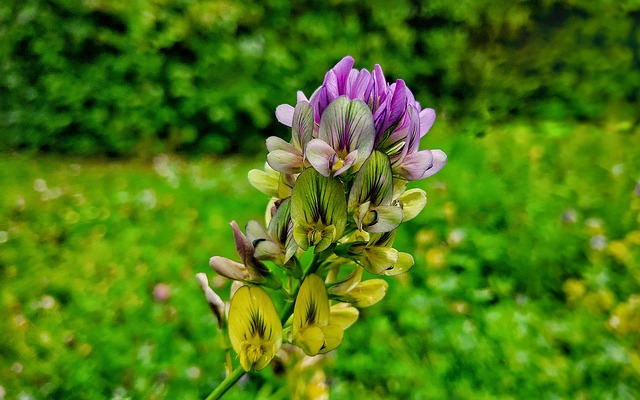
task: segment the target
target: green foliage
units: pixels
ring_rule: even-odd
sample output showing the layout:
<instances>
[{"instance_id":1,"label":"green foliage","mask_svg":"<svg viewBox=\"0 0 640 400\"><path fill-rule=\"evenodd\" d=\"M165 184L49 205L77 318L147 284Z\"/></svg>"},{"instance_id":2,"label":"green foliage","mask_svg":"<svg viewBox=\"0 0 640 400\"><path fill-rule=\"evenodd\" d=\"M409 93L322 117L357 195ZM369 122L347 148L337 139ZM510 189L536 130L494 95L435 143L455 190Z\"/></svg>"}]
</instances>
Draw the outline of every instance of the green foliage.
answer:
<instances>
[{"instance_id":1,"label":"green foliage","mask_svg":"<svg viewBox=\"0 0 640 400\"><path fill-rule=\"evenodd\" d=\"M588 119L608 114L631 115L638 106L640 87L640 9L636 3L607 0L583 1L542 0L529 2L398 0L390 7L385 1L357 2L351 0L302 3L215 0L99 1L57 0L10 0L0 3L0 149L27 149L79 154L131 155L173 150L222 154L228 151L257 151L266 132L285 132L272 116L277 104L294 101L295 90L302 89L308 95L320 85L323 74L347 53L355 56L358 68L382 64L388 79L404 78L424 106L436 107L440 116L462 123L466 132L483 132L488 122L520 115L557 119L570 118Z\"/></svg>"},{"instance_id":2,"label":"green foliage","mask_svg":"<svg viewBox=\"0 0 640 400\"><path fill-rule=\"evenodd\" d=\"M429 204L418 217L403 225L395 242L401 250L413 253L416 263L410 274L385 279L390 283L386 299L378 305L362 310L360 321L348 329L338 351L323 361L333 398L453 398L468 399L575 398L636 398L640 396L640 296L640 196L637 192L640 164L634 149L640 148L640 135L621 123L604 127L548 122L528 126L518 122L492 129L483 139L451 134L451 126L435 125L428 143L438 143L449 154L449 164L437 175L417 184L428 193ZM207 260L213 254L236 258L229 222L232 215L240 225L263 216L266 197L250 187L245 174L261 162L239 159L189 161L158 155L151 164L33 158L24 156L6 156L0 160L3 194L0 198L0 313L5 318L0 330L0 384L10 400L24 394L39 398L203 398L223 377L223 345L212 316L193 275L204 270L213 279ZM269 368L229 391L229 398L291 398L285 378ZM166 298L154 294L158 284L167 284L172 294ZM229 283L211 279L217 288Z\"/></svg>"}]
</instances>

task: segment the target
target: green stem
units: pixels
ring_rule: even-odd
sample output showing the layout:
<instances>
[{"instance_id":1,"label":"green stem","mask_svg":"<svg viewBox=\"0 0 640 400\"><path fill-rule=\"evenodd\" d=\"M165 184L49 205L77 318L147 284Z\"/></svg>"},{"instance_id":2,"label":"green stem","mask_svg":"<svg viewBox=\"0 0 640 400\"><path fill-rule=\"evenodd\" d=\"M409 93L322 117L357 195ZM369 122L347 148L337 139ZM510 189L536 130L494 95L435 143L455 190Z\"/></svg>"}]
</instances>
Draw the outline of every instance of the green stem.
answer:
<instances>
[{"instance_id":1,"label":"green stem","mask_svg":"<svg viewBox=\"0 0 640 400\"><path fill-rule=\"evenodd\" d=\"M211 400L220 399L239 379L243 376L245 372L241 365L239 366L229 375L207 396L205 400Z\"/></svg>"}]
</instances>

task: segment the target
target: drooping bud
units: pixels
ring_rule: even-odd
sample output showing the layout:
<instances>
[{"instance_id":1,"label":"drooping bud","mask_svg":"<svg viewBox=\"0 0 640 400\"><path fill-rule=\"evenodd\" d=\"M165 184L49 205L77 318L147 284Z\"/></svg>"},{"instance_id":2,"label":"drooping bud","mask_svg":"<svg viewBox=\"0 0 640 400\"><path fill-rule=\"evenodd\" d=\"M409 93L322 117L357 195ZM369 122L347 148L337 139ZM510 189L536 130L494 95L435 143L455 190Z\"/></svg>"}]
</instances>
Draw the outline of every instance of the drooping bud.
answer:
<instances>
[{"instance_id":1,"label":"drooping bud","mask_svg":"<svg viewBox=\"0 0 640 400\"><path fill-rule=\"evenodd\" d=\"M196 277L203 292L210 308L214 314L218 322L219 328L222 328L225 316L225 305L221 298L210 288L207 277L205 273L197 273Z\"/></svg>"}]
</instances>

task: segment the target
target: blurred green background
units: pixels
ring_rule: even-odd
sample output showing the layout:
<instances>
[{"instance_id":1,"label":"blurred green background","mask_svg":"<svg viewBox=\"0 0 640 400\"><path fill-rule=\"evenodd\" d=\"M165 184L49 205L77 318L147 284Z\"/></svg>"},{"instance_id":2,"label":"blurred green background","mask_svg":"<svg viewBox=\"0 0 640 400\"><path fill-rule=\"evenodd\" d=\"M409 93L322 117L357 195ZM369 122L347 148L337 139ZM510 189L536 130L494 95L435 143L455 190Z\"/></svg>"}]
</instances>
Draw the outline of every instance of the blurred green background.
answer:
<instances>
[{"instance_id":1,"label":"blurred green background","mask_svg":"<svg viewBox=\"0 0 640 400\"><path fill-rule=\"evenodd\" d=\"M296 89L311 95L328 69L346 54L354 56L358 69L380 63L389 81L403 77L423 106L436 108L438 119L422 146L446 151L450 163L436 176L412 185L426 190L430 201L424 213L401 228L397 247L415 255L416 265L409 274L389 279L390 291L381 303L364 311L336 353L321 361L332 398L465 399L631 399L640 398L640 132L640 3L631 0L449 1L337 1L283 2L175 0L6 0L0 7L0 399L195 399L205 397L224 376L220 335L193 275L207 271L210 255L235 256L228 220L261 219L268 199L248 185L246 173L264 164L264 137L290 133L273 118L276 105L294 102ZM297 383L271 370L250 376L229 393L229 398L287 399ZM313 368L297 375L310 382ZM213 281L226 296L227 282Z\"/></svg>"}]
</instances>

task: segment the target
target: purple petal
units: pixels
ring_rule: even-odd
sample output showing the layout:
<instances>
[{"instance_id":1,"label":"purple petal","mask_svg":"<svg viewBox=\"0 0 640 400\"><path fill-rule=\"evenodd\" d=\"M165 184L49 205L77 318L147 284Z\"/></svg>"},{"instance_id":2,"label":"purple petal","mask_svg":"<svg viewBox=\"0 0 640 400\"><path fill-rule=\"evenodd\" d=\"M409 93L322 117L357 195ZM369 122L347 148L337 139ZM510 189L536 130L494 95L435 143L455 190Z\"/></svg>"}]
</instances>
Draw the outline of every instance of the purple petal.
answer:
<instances>
[{"instance_id":1,"label":"purple petal","mask_svg":"<svg viewBox=\"0 0 640 400\"><path fill-rule=\"evenodd\" d=\"M373 96L371 108L375 112L386 99L387 83L384 76L383 72L380 66L377 63L374 67L373 78L373 83L372 98Z\"/></svg>"},{"instance_id":2,"label":"purple petal","mask_svg":"<svg viewBox=\"0 0 640 400\"><path fill-rule=\"evenodd\" d=\"M433 161L432 166L422 175L420 179L423 179L433 175L442 169L446 165L447 161L447 156L442 150L437 149L429 151L432 153Z\"/></svg>"},{"instance_id":3,"label":"purple petal","mask_svg":"<svg viewBox=\"0 0 640 400\"><path fill-rule=\"evenodd\" d=\"M415 107L411 105L407 107L407 111L406 118L408 122L405 149L406 147L406 154L412 154L418 151L420 139L420 119L418 111Z\"/></svg>"},{"instance_id":4,"label":"purple petal","mask_svg":"<svg viewBox=\"0 0 640 400\"><path fill-rule=\"evenodd\" d=\"M365 101L369 100L366 93L371 91L371 74L365 69L360 70L362 71L352 70L349 76L349 81L347 82L346 95L351 99L359 99Z\"/></svg>"},{"instance_id":5,"label":"purple petal","mask_svg":"<svg viewBox=\"0 0 640 400\"><path fill-rule=\"evenodd\" d=\"M318 94L317 107L313 107L317 109L318 114L316 120L319 124L319 122L324 111L327 107L329 103L329 97L326 86L323 85L319 90ZM312 102L312 106L314 105Z\"/></svg>"},{"instance_id":6,"label":"purple petal","mask_svg":"<svg viewBox=\"0 0 640 400\"><path fill-rule=\"evenodd\" d=\"M319 124L320 119L319 102L320 92L322 88L322 87L323 86L319 87L314 91L309 99L310 104L314 110L314 123Z\"/></svg>"},{"instance_id":7,"label":"purple petal","mask_svg":"<svg viewBox=\"0 0 640 400\"><path fill-rule=\"evenodd\" d=\"M331 70L326 73L324 80L323 85L326 91L327 97L327 101L330 102L334 99L340 96L341 92L340 94L338 79L334 70Z\"/></svg>"},{"instance_id":8,"label":"purple petal","mask_svg":"<svg viewBox=\"0 0 640 400\"><path fill-rule=\"evenodd\" d=\"M398 174L403 178L407 180L417 180L422 179L427 170L433 166L433 156L431 150L423 150L406 156L400 165L394 168L394 172Z\"/></svg>"},{"instance_id":9,"label":"purple petal","mask_svg":"<svg viewBox=\"0 0 640 400\"><path fill-rule=\"evenodd\" d=\"M420 136L421 138L425 136L435 122L436 115L434 110L429 108L421 110L419 115L420 119Z\"/></svg>"},{"instance_id":10,"label":"purple petal","mask_svg":"<svg viewBox=\"0 0 640 400\"><path fill-rule=\"evenodd\" d=\"M333 70L336 78L337 87L339 95L342 95L346 93L346 83L349 75L354 64L354 59L350 56L345 56L342 60L335 65L332 69Z\"/></svg>"},{"instance_id":11,"label":"purple petal","mask_svg":"<svg viewBox=\"0 0 640 400\"><path fill-rule=\"evenodd\" d=\"M284 150L276 150L272 151L267 154L267 162L274 170L284 174L293 174L301 172L303 165L303 157L301 153L294 149L298 154Z\"/></svg>"},{"instance_id":12,"label":"purple petal","mask_svg":"<svg viewBox=\"0 0 640 400\"><path fill-rule=\"evenodd\" d=\"M293 106L286 104L282 104L277 107L275 114L278 121L285 125L291 127L292 123L294 108Z\"/></svg>"},{"instance_id":13,"label":"purple petal","mask_svg":"<svg viewBox=\"0 0 640 400\"><path fill-rule=\"evenodd\" d=\"M383 135L384 131L383 128L386 118L387 111L385 106L381 106L373 115L374 120L375 132L375 141L374 148L378 148L384 138Z\"/></svg>"},{"instance_id":14,"label":"purple petal","mask_svg":"<svg viewBox=\"0 0 640 400\"><path fill-rule=\"evenodd\" d=\"M308 102L309 101L307 97L306 96L302 91L297 91L297 102L306 101Z\"/></svg>"},{"instance_id":15,"label":"purple petal","mask_svg":"<svg viewBox=\"0 0 640 400\"><path fill-rule=\"evenodd\" d=\"M331 173L331 161L336 155L335 150L329 145L321 139L313 139L308 144L305 151L305 156L315 170L325 177L329 177Z\"/></svg>"},{"instance_id":16,"label":"purple petal","mask_svg":"<svg viewBox=\"0 0 640 400\"><path fill-rule=\"evenodd\" d=\"M248 265L253 256L254 249L251 243L247 238L241 231L238 225L235 220L230 222L232 228L236 251L243 261L244 265Z\"/></svg>"},{"instance_id":17,"label":"purple petal","mask_svg":"<svg viewBox=\"0 0 640 400\"><path fill-rule=\"evenodd\" d=\"M210 258L209 264L211 268L215 270L218 274L227 278L237 280L242 280L247 279L248 275L248 271L246 270L245 266L241 264L223 257L215 256Z\"/></svg>"},{"instance_id":18,"label":"purple petal","mask_svg":"<svg viewBox=\"0 0 640 400\"><path fill-rule=\"evenodd\" d=\"M397 80L396 84L391 86L388 96L392 96L390 101L387 99L388 109L387 118L384 129L386 130L400 121L406 111L407 105L407 101L406 86L403 80Z\"/></svg>"}]
</instances>

